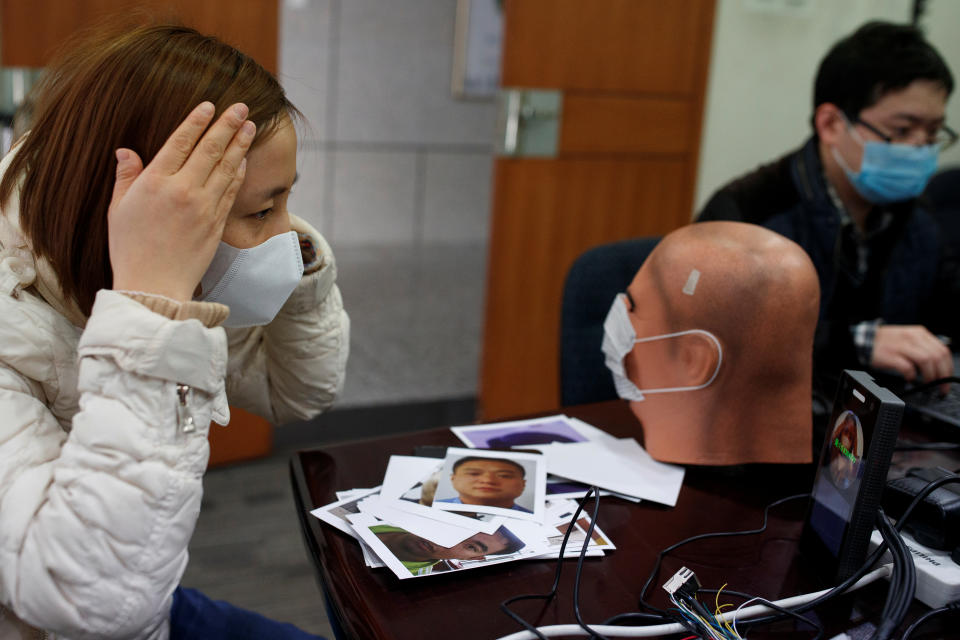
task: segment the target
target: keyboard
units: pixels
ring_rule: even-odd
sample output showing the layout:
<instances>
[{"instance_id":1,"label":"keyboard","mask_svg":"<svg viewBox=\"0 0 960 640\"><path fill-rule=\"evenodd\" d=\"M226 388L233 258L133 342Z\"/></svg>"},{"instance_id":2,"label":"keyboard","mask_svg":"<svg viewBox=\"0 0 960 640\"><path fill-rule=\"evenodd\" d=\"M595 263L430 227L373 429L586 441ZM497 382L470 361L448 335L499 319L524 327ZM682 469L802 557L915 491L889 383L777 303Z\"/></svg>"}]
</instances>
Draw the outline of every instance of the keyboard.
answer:
<instances>
[{"instance_id":1,"label":"keyboard","mask_svg":"<svg viewBox=\"0 0 960 640\"><path fill-rule=\"evenodd\" d=\"M960 427L960 384L954 382L944 397L937 388L921 392L908 393L901 395L908 407L933 418Z\"/></svg>"}]
</instances>

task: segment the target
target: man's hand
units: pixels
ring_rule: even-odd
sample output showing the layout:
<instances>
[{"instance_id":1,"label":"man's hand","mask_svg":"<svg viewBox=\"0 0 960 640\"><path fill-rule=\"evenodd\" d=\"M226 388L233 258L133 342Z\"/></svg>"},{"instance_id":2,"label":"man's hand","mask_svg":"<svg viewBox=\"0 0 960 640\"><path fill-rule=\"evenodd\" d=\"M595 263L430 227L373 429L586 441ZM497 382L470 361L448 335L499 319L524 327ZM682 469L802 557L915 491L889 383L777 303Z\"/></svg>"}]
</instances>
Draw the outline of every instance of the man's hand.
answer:
<instances>
[{"instance_id":1,"label":"man's hand","mask_svg":"<svg viewBox=\"0 0 960 640\"><path fill-rule=\"evenodd\" d=\"M943 342L923 326L917 325L879 325L875 335L871 364L873 368L897 371L908 381L913 381L919 373L926 382L953 375L953 362L950 350Z\"/></svg>"}]
</instances>

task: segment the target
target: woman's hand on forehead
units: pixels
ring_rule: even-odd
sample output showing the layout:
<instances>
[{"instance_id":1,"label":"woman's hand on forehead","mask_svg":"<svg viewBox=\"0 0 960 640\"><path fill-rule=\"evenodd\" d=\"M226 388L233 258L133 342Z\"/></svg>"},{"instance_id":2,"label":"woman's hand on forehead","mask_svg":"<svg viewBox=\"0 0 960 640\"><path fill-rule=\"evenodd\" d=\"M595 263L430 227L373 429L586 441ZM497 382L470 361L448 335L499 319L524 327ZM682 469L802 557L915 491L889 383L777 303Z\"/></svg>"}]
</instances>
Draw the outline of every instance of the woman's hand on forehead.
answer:
<instances>
[{"instance_id":1,"label":"woman's hand on forehead","mask_svg":"<svg viewBox=\"0 0 960 640\"><path fill-rule=\"evenodd\" d=\"M151 162L144 168L140 157L131 149L118 149L116 181L108 214L109 249L114 289L136 291L161 295L180 301L189 300L212 259L222 235L224 224L245 176L246 156L255 135L255 125L246 118L249 109L243 104L232 105L206 130L214 114L214 105L206 102L197 106L169 137Z\"/></svg>"}]
</instances>

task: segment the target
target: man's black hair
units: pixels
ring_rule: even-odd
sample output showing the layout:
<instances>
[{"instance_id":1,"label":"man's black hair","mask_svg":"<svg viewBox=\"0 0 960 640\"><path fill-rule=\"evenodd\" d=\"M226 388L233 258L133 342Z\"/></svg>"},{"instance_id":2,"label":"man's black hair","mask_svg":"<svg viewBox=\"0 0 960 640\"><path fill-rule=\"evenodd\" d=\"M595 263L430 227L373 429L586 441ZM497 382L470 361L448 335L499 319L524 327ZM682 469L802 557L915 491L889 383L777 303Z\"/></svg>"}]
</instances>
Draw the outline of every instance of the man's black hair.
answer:
<instances>
[{"instance_id":1,"label":"man's black hair","mask_svg":"<svg viewBox=\"0 0 960 640\"><path fill-rule=\"evenodd\" d=\"M466 456L454 462L452 469L452 473L456 473L457 469L463 464L470 461L487 461L492 460L499 461L514 465L520 470L522 477L525 477L525 468L519 463L510 459L495 457L473 456Z\"/></svg>"},{"instance_id":2,"label":"man's black hair","mask_svg":"<svg viewBox=\"0 0 960 640\"><path fill-rule=\"evenodd\" d=\"M514 553L525 547L525 543L514 534L501 525L494 533L499 534L505 537L507 541L507 546L503 549L486 555L504 555Z\"/></svg>"},{"instance_id":3,"label":"man's black hair","mask_svg":"<svg viewBox=\"0 0 960 640\"><path fill-rule=\"evenodd\" d=\"M823 103L833 103L852 121L856 119L862 110L870 107L891 91L901 90L917 80L928 80L940 84L950 95L954 85L953 77L945 61L915 26L875 21L867 23L835 44L822 61L817 72L814 89L814 110Z\"/></svg>"}]
</instances>

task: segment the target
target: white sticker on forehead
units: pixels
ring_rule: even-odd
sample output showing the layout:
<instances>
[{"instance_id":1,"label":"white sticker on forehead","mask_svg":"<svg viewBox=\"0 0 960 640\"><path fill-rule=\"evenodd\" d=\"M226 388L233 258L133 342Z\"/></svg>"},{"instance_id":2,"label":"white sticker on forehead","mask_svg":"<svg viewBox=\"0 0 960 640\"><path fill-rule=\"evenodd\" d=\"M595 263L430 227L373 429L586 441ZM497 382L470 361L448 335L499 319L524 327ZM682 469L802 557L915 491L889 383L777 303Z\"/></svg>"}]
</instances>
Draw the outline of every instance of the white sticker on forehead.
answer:
<instances>
[{"instance_id":1,"label":"white sticker on forehead","mask_svg":"<svg viewBox=\"0 0 960 640\"><path fill-rule=\"evenodd\" d=\"M692 269L684 286L682 292L687 295L693 295L697 286L700 277L700 273L696 268Z\"/></svg>"}]
</instances>

